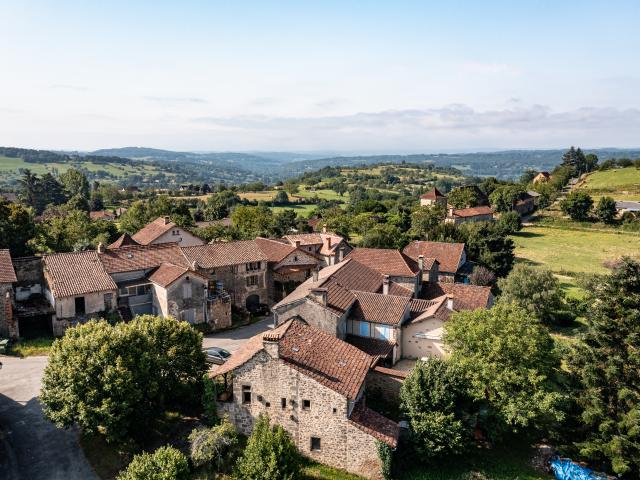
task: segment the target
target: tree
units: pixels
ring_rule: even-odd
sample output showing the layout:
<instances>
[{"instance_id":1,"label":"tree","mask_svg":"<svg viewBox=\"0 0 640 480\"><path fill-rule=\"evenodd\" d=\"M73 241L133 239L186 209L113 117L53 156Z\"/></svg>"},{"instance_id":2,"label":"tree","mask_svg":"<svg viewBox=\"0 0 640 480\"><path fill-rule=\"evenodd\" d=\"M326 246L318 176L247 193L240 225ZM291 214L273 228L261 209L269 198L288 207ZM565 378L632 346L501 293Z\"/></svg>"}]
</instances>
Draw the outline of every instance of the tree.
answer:
<instances>
[{"instance_id":1,"label":"tree","mask_svg":"<svg viewBox=\"0 0 640 480\"><path fill-rule=\"evenodd\" d=\"M514 242L503 233L499 225L485 222L474 222L472 223L463 224L460 230L462 234L463 241L466 245L467 252L469 259L487 268L495 273L499 278L507 275L511 269L515 259L514 251L515 247Z\"/></svg>"},{"instance_id":2,"label":"tree","mask_svg":"<svg viewBox=\"0 0 640 480\"><path fill-rule=\"evenodd\" d=\"M485 286L493 286L496 281L496 277L494 273L490 270L485 267L479 265L475 265L469 279L472 285Z\"/></svg>"},{"instance_id":3,"label":"tree","mask_svg":"<svg viewBox=\"0 0 640 480\"><path fill-rule=\"evenodd\" d=\"M60 176L60 180L68 197L80 196L86 200L89 200L89 192L90 188L89 183L85 175L81 171L71 168Z\"/></svg>"},{"instance_id":4,"label":"tree","mask_svg":"<svg viewBox=\"0 0 640 480\"><path fill-rule=\"evenodd\" d=\"M556 321L559 313L566 309L565 297L558 280L551 271L537 268L533 268L525 264L517 264L506 278L498 280L498 288L502 291L498 301L505 303L516 303L541 322L552 323Z\"/></svg>"},{"instance_id":5,"label":"tree","mask_svg":"<svg viewBox=\"0 0 640 480\"><path fill-rule=\"evenodd\" d=\"M119 323L113 326L104 321L92 321L67 330L63 338L54 341L44 373L40 398L44 406L45 415L60 428L78 425L89 434L103 433L109 442L121 442L129 438L142 436L164 408L165 402L178 402L182 399L191 398L206 368L205 358L201 350L201 335L185 322L144 315L128 323Z\"/></svg>"},{"instance_id":6,"label":"tree","mask_svg":"<svg viewBox=\"0 0 640 480\"><path fill-rule=\"evenodd\" d=\"M296 480L300 478L300 457L295 445L283 427L279 425L270 426L269 416L262 414L255 423L243 454L236 464L236 476L245 480Z\"/></svg>"},{"instance_id":7,"label":"tree","mask_svg":"<svg viewBox=\"0 0 640 480\"><path fill-rule=\"evenodd\" d=\"M400 248L404 242L404 238L402 233L398 227L387 224L379 224L365 234L362 239L361 246L367 248L391 248L395 249Z\"/></svg>"},{"instance_id":8,"label":"tree","mask_svg":"<svg viewBox=\"0 0 640 480\"><path fill-rule=\"evenodd\" d=\"M432 206L422 206L413 211L411 215L411 233L420 238L428 238L429 233L436 227L443 222L446 215L446 209L443 205L437 204Z\"/></svg>"},{"instance_id":9,"label":"tree","mask_svg":"<svg viewBox=\"0 0 640 480\"><path fill-rule=\"evenodd\" d=\"M517 232L521 230L522 226L522 222L521 217L519 213L515 211L508 211L501 214L496 224L497 228L506 236Z\"/></svg>"},{"instance_id":10,"label":"tree","mask_svg":"<svg viewBox=\"0 0 640 480\"><path fill-rule=\"evenodd\" d=\"M464 373L469 385L470 396L488 407L489 415L484 426L493 437L504 432L541 424L549 419L561 420L562 416L558 407L562 396L554 391L550 380L559 367L559 361L554 352L552 339L546 329L522 308L514 304L499 303L491 309L460 312L453 314L445 325L444 342L451 353L450 361Z\"/></svg>"},{"instance_id":11,"label":"tree","mask_svg":"<svg viewBox=\"0 0 640 480\"><path fill-rule=\"evenodd\" d=\"M86 212L77 210L68 210L64 208L58 209L47 209L43 214L44 220L36 225L36 237L32 242L35 249L40 252L59 252L80 251L91 247L95 247L100 243L107 244L114 239L117 233L115 223L104 220L92 221Z\"/></svg>"},{"instance_id":12,"label":"tree","mask_svg":"<svg viewBox=\"0 0 640 480\"><path fill-rule=\"evenodd\" d=\"M470 426L463 421L467 417L471 401L467 394L464 376L458 367L441 359L430 358L426 361L419 361L402 385L400 395L402 412L409 418L412 440L420 454L428 458L434 458L461 453L467 442L470 432Z\"/></svg>"},{"instance_id":13,"label":"tree","mask_svg":"<svg viewBox=\"0 0 640 480\"><path fill-rule=\"evenodd\" d=\"M525 191L523 185L506 185L496 188L489 196L490 203L494 210L498 212L508 212L512 211L516 201L521 198Z\"/></svg>"},{"instance_id":14,"label":"tree","mask_svg":"<svg viewBox=\"0 0 640 480\"><path fill-rule=\"evenodd\" d=\"M189 435L190 455L193 465L197 467L208 466L210 471L217 472L221 471L225 465L231 461L234 454L234 450L239 441L235 427L226 418L219 424L209 428L198 428L193 430Z\"/></svg>"},{"instance_id":15,"label":"tree","mask_svg":"<svg viewBox=\"0 0 640 480\"><path fill-rule=\"evenodd\" d=\"M587 313L587 327L569 360L569 368L579 380L580 388L574 395L582 409L581 422L587 429L585 439L578 443L581 454L590 459L608 464L613 471L628 478L638 478L640 473L640 357L638 353L640 349L640 262L624 257L615 267L610 275L595 278L588 290L587 302L591 307Z\"/></svg>"},{"instance_id":16,"label":"tree","mask_svg":"<svg viewBox=\"0 0 640 480\"><path fill-rule=\"evenodd\" d=\"M534 169L527 169L520 177L518 182L524 185L530 184L537 175L539 173Z\"/></svg>"},{"instance_id":17,"label":"tree","mask_svg":"<svg viewBox=\"0 0 640 480\"><path fill-rule=\"evenodd\" d=\"M285 209L273 215L273 221L270 230L270 236L281 237L289 233L296 227L298 220L295 210L291 209Z\"/></svg>"},{"instance_id":18,"label":"tree","mask_svg":"<svg viewBox=\"0 0 640 480\"><path fill-rule=\"evenodd\" d=\"M279 190L275 196L273 202L280 205L284 205L289 203L289 197L286 191L282 190Z\"/></svg>"},{"instance_id":19,"label":"tree","mask_svg":"<svg viewBox=\"0 0 640 480\"><path fill-rule=\"evenodd\" d=\"M587 167L593 163L593 158L588 162L584 154L580 148L576 148L571 146L569 150L563 154L562 164L571 168L574 174L579 176L589 171ZM597 156L596 161L597 163Z\"/></svg>"},{"instance_id":20,"label":"tree","mask_svg":"<svg viewBox=\"0 0 640 480\"><path fill-rule=\"evenodd\" d=\"M236 207L231 216L233 225L238 231L241 237L245 239L253 239L258 236L268 237L273 221L273 213L271 209L263 205L255 207L251 206L240 206Z\"/></svg>"},{"instance_id":21,"label":"tree","mask_svg":"<svg viewBox=\"0 0 640 480\"><path fill-rule=\"evenodd\" d=\"M9 203L0 197L0 248L8 248L13 256L24 256L32 253L31 246L28 242L34 237L36 229L31 209L26 208L20 204Z\"/></svg>"},{"instance_id":22,"label":"tree","mask_svg":"<svg viewBox=\"0 0 640 480\"><path fill-rule=\"evenodd\" d=\"M69 199L66 205L71 210L76 210L86 212L88 213L90 211L90 207L89 203L86 198L80 195L75 195Z\"/></svg>"},{"instance_id":23,"label":"tree","mask_svg":"<svg viewBox=\"0 0 640 480\"><path fill-rule=\"evenodd\" d=\"M607 224L611 224L615 223L616 216L617 214L616 203L614 199L610 197L601 197L596 207L595 212L596 217L602 222Z\"/></svg>"},{"instance_id":24,"label":"tree","mask_svg":"<svg viewBox=\"0 0 640 480\"><path fill-rule=\"evenodd\" d=\"M291 195L295 195L299 190L299 185L297 181L293 180L289 179L291 180L287 180L284 184L284 189Z\"/></svg>"},{"instance_id":25,"label":"tree","mask_svg":"<svg viewBox=\"0 0 640 480\"><path fill-rule=\"evenodd\" d=\"M217 406L217 391L218 389L215 380L211 379L207 373L203 377L203 391L201 399L204 413L207 419L207 423L210 425L214 425L218 423Z\"/></svg>"},{"instance_id":26,"label":"tree","mask_svg":"<svg viewBox=\"0 0 640 480\"><path fill-rule=\"evenodd\" d=\"M455 208L461 208L474 207L478 205L478 199L475 190L472 188L464 187L461 187L454 189L448 194L447 199L448 203Z\"/></svg>"},{"instance_id":27,"label":"tree","mask_svg":"<svg viewBox=\"0 0 640 480\"><path fill-rule=\"evenodd\" d=\"M560 202L560 206L562 211L576 221L583 221L588 220L590 212L593 206L593 200L587 193L579 191L573 191L567 195L565 199Z\"/></svg>"},{"instance_id":28,"label":"tree","mask_svg":"<svg viewBox=\"0 0 640 480\"><path fill-rule=\"evenodd\" d=\"M173 447L165 446L158 448L154 453L143 453L134 456L127 468L118 475L117 480L187 480L191 477L187 457L181 452Z\"/></svg>"}]
</instances>

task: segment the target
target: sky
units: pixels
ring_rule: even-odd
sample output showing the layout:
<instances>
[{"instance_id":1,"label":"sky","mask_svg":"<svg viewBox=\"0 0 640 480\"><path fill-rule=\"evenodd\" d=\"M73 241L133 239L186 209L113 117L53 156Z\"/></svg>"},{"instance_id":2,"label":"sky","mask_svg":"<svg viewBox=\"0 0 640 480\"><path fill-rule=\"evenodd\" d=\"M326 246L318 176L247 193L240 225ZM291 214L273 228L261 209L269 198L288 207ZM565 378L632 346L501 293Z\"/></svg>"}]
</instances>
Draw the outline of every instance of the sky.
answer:
<instances>
[{"instance_id":1,"label":"sky","mask_svg":"<svg viewBox=\"0 0 640 480\"><path fill-rule=\"evenodd\" d=\"M0 145L48 149L83 150L135 146L194 151L321 151L374 153L408 153L543 148L586 147L640 147L640 1L401 1L298 0L294 1L66 1L0 0L2 36L0 43Z\"/></svg>"}]
</instances>

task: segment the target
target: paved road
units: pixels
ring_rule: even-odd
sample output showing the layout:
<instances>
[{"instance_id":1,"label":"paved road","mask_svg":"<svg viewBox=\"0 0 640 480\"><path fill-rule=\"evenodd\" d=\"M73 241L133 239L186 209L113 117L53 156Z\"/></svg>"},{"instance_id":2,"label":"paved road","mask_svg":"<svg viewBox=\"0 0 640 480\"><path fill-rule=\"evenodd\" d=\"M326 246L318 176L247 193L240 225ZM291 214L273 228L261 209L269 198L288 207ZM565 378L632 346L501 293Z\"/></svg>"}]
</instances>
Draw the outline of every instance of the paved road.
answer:
<instances>
[{"instance_id":1,"label":"paved road","mask_svg":"<svg viewBox=\"0 0 640 480\"><path fill-rule=\"evenodd\" d=\"M47 361L47 357L30 357L22 359L15 357L0 356L3 367L0 373L0 478L4 480L97 480L98 478L80 450L77 431L59 429L44 418L38 398L42 373Z\"/></svg>"},{"instance_id":2,"label":"paved road","mask_svg":"<svg viewBox=\"0 0 640 480\"><path fill-rule=\"evenodd\" d=\"M78 442L78 433L74 430L58 429L43 416L38 397L42 375L48 357L28 357L23 359L0 355L3 367L0 371L0 480L99 480L84 456ZM203 346L219 346L230 351L237 350L245 341L253 336L272 328L272 316L242 328L205 336Z\"/></svg>"},{"instance_id":3,"label":"paved road","mask_svg":"<svg viewBox=\"0 0 640 480\"><path fill-rule=\"evenodd\" d=\"M223 348L231 352L236 350L248 339L273 327L273 317L269 316L262 320L247 326L232 330L206 335L203 340L203 347L208 347L215 346Z\"/></svg>"}]
</instances>

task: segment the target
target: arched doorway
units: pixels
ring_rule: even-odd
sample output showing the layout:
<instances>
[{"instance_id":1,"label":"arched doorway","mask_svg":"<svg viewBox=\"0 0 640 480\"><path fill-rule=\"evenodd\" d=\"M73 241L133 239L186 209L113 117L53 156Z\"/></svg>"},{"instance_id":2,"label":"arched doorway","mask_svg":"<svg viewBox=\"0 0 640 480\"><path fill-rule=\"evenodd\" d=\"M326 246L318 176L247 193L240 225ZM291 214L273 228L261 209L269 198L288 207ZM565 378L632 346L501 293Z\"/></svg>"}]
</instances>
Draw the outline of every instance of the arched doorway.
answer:
<instances>
[{"instance_id":1,"label":"arched doorway","mask_svg":"<svg viewBox=\"0 0 640 480\"><path fill-rule=\"evenodd\" d=\"M251 294L253 295L249 295L246 299L246 307L249 312L254 312L258 310L260 303L260 299L258 295L256 294Z\"/></svg>"}]
</instances>

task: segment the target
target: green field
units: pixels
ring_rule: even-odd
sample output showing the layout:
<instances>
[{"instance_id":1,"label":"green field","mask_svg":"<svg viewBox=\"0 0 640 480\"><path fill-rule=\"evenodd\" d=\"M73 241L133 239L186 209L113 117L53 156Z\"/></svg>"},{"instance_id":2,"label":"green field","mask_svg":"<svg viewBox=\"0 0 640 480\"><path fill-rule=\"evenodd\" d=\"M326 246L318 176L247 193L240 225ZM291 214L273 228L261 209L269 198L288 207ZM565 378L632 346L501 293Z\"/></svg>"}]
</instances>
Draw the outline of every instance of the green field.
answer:
<instances>
[{"instance_id":1,"label":"green field","mask_svg":"<svg viewBox=\"0 0 640 480\"><path fill-rule=\"evenodd\" d=\"M577 296L581 293L575 286L575 277L582 273L606 273L607 269L602 262L614 260L626 255L640 258L640 237L631 233L591 231L535 226L526 228L512 237L517 247L515 253L518 260L549 269L556 273L568 294L572 296Z\"/></svg>"},{"instance_id":2,"label":"green field","mask_svg":"<svg viewBox=\"0 0 640 480\"><path fill-rule=\"evenodd\" d=\"M302 205L290 204L292 205L285 206L271 207L271 210L276 213L286 210L294 210L298 216L308 217L315 209L316 205L309 204L311 205Z\"/></svg>"},{"instance_id":3,"label":"green field","mask_svg":"<svg viewBox=\"0 0 640 480\"><path fill-rule=\"evenodd\" d=\"M272 201L277 193L277 191L261 191L257 192L241 192L237 194L241 199L245 199L251 201Z\"/></svg>"},{"instance_id":4,"label":"green field","mask_svg":"<svg viewBox=\"0 0 640 480\"><path fill-rule=\"evenodd\" d=\"M349 197L349 193L345 192L343 196L341 196L334 191L329 189L318 189L314 190L310 187L303 185L300 186L299 192L293 195L289 195L292 197L305 198L310 198L317 197L324 200L331 200L348 201Z\"/></svg>"},{"instance_id":5,"label":"green field","mask_svg":"<svg viewBox=\"0 0 640 480\"><path fill-rule=\"evenodd\" d=\"M626 167L628 168L615 169L603 171L598 171L590 174L583 183L579 186L580 190L584 190L596 198L603 196L610 196L617 200L640 200L640 169L633 167Z\"/></svg>"}]
</instances>

